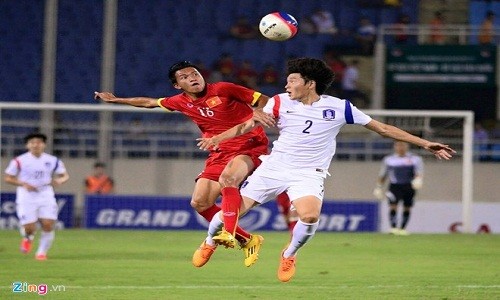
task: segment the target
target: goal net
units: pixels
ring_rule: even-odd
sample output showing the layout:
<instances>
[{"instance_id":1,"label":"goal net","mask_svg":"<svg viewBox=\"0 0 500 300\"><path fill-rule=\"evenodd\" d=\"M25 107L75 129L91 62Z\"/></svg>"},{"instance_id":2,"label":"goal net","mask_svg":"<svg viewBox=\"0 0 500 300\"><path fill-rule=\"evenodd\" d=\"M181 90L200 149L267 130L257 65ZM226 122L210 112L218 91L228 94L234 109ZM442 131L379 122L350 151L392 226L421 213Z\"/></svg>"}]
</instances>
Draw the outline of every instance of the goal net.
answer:
<instances>
[{"instance_id":1,"label":"goal net","mask_svg":"<svg viewBox=\"0 0 500 300\"><path fill-rule=\"evenodd\" d=\"M87 105L2 102L0 106L0 118L2 147L1 152L2 168L13 157L25 151L23 137L28 133L39 130L49 137L47 150L65 159L87 159L89 167L96 159L111 163L115 160L124 160L133 161L139 159L157 160L172 159L202 160L207 155L196 147L196 140L199 136L199 129L179 113L166 113L160 109L140 109L128 106L92 104ZM412 148L412 151L422 155L430 170L426 170L426 181L431 187L428 194L440 199L444 197L462 203L462 231L471 232L473 192L473 130L474 116L472 112L464 111L418 111L396 110L364 110L367 114L383 122L391 124L424 138L448 144L458 151L453 161L453 165L459 165L458 172L446 173L433 166L439 164L433 156L424 150ZM379 162L383 156L391 152L392 142L358 126L344 126L337 140L337 152L334 159L339 162ZM365 190L351 196L357 199L373 199L366 189L371 189L376 179L372 177L366 179ZM88 173L89 169L71 171L76 174L73 178L83 177L83 173ZM165 192L146 186L144 190L152 194ZM363 174L350 174L343 177L363 178ZM192 169L190 165L180 168L180 172ZM269 131L270 138L274 140L276 136L273 131ZM77 182L75 188L81 190L82 182ZM450 192L450 186L457 187L457 191ZM177 186L182 183L170 178ZM127 167L133 172L135 165ZM174 187L172 193L180 193ZM357 189L350 189L355 194ZM166 184L160 181L157 185ZM191 191L182 194L190 195Z\"/></svg>"}]
</instances>

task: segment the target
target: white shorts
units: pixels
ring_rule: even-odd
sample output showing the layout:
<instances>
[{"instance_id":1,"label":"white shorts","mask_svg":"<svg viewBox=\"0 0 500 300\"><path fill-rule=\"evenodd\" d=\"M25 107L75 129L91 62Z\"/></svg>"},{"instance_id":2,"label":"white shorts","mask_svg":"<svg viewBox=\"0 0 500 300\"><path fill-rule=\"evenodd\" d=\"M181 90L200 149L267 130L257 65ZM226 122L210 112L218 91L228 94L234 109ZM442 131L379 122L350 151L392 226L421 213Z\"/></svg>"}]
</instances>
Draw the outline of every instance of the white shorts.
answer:
<instances>
[{"instance_id":1,"label":"white shorts","mask_svg":"<svg viewBox=\"0 0 500 300\"><path fill-rule=\"evenodd\" d=\"M296 170L271 168L270 164L263 162L246 181L245 180L240 189L241 195L249 198L261 204L262 204L274 199L283 192L287 193L291 201L306 196L313 196L322 201L324 196L324 180L326 176L326 172L321 170Z\"/></svg>"},{"instance_id":2,"label":"white shorts","mask_svg":"<svg viewBox=\"0 0 500 300\"><path fill-rule=\"evenodd\" d=\"M57 220L58 214L58 206L53 192L48 191L44 192L35 193L31 192L18 191L17 193L16 206L16 210L20 225L24 225L37 222L40 219L44 219Z\"/></svg>"}]
</instances>

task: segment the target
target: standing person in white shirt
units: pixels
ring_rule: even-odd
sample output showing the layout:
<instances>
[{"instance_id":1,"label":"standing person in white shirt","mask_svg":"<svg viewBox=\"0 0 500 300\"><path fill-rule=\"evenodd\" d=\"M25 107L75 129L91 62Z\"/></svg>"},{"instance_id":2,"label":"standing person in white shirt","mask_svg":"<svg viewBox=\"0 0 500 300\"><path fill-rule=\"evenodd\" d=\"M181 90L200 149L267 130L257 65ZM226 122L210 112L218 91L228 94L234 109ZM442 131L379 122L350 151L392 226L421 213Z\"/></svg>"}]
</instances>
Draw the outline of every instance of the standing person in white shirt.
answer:
<instances>
[{"instance_id":1,"label":"standing person in white shirt","mask_svg":"<svg viewBox=\"0 0 500 300\"><path fill-rule=\"evenodd\" d=\"M311 19L315 26L316 30L317 33L324 34L336 34L338 30L337 29L335 25L335 21L333 16L332 13L326 10L320 8L315 10L315 12L311 15Z\"/></svg>"},{"instance_id":2,"label":"standing person in white shirt","mask_svg":"<svg viewBox=\"0 0 500 300\"><path fill-rule=\"evenodd\" d=\"M30 253L38 221L40 222L42 230L38 249L35 256L36 260L46 260L48 251L52 244L55 236L54 227L58 214L58 206L56 202L53 186L58 186L66 182L69 177L63 162L56 157L52 155L45 153L46 142L47 138L44 134L38 133L33 133L26 136L24 139L28 151L12 159L5 171L5 182L17 186L16 195L16 208L19 221L22 227L23 237L20 249L22 253Z\"/></svg>"},{"instance_id":3,"label":"standing person in white shirt","mask_svg":"<svg viewBox=\"0 0 500 300\"><path fill-rule=\"evenodd\" d=\"M359 60L354 59L349 62L347 67L344 72L342 79L341 85L342 89L342 94L341 94L343 98L350 101L354 103L358 106L365 106L368 104L368 100L365 94L360 90L359 85Z\"/></svg>"},{"instance_id":4,"label":"standing person in white shirt","mask_svg":"<svg viewBox=\"0 0 500 300\"><path fill-rule=\"evenodd\" d=\"M336 137L342 127L347 124L359 124L383 136L412 143L432 152L439 159L450 159L455 151L446 145L425 140L393 126L382 123L373 119L359 110L348 101L323 94L333 80L335 74L323 61L312 58L298 58L287 62L287 83L285 87L287 93L277 95L270 99L264 108L264 112L273 115L276 119L280 137L274 142L271 153L260 157L263 162L241 185L242 204L240 208L240 215L244 214L254 206L259 205L276 198L281 192L286 192L298 214L299 220L294 227L291 240L282 252L278 272L278 279L283 282L289 281L295 273L296 252L311 239L318 227L324 191L324 180L327 176L329 167L336 148ZM221 141L244 133L257 125L252 119L211 138L200 138L198 146L202 149L216 148ZM212 237L222 225L221 217L214 216L209 226L208 239Z\"/></svg>"},{"instance_id":5,"label":"standing person in white shirt","mask_svg":"<svg viewBox=\"0 0 500 300\"><path fill-rule=\"evenodd\" d=\"M406 228L410 217L411 209L414 203L414 198L416 191L422 187L423 183L423 177L424 169L422 157L409 152L409 144L401 141L394 141L394 153L384 157L377 182L377 185L373 192L374 196L381 200L387 199L389 203L389 216L391 227L390 233L397 235L408 235ZM401 223L398 229L398 224L397 211L399 202L403 202L403 210ZM387 179L390 183L387 193L384 192L383 186Z\"/></svg>"}]
</instances>

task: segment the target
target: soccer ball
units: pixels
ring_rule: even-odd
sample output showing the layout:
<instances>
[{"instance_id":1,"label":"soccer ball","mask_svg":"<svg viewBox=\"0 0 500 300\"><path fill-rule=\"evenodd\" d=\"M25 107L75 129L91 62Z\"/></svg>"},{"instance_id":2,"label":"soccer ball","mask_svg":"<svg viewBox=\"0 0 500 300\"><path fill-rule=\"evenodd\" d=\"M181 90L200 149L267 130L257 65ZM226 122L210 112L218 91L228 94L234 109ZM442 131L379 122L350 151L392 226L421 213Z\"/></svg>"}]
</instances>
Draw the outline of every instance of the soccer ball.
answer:
<instances>
[{"instance_id":1,"label":"soccer ball","mask_svg":"<svg viewBox=\"0 0 500 300\"><path fill-rule=\"evenodd\" d=\"M268 14L262 18L259 24L259 29L262 35L268 39L275 41L284 41L289 39L295 36L298 30L298 23L295 18L291 15L284 12L275 12Z\"/></svg>"}]
</instances>

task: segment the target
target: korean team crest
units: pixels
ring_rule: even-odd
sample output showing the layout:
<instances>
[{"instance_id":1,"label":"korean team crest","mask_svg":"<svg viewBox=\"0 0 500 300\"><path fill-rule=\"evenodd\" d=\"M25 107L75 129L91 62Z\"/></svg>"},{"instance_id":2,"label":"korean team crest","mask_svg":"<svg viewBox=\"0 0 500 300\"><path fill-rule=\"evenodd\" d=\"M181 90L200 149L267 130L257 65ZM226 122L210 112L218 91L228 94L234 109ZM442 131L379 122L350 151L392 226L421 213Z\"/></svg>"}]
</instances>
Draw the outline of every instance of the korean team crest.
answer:
<instances>
[{"instance_id":1,"label":"korean team crest","mask_svg":"<svg viewBox=\"0 0 500 300\"><path fill-rule=\"evenodd\" d=\"M327 110L323 110L323 119L328 120L334 120L335 118L335 111L331 109L325 109Z\"/></svg>"},{"instance_id":2,"label":"korean team crest","mask_svg":"<svg viewBox=\"0 0 500 300\"><path fill-rule=\"evenodd\" d=\"M222 100L217 96L213 97L212 97L208 99L205 103L207 104L209 108L212 108L216 106L221 104L222 102Z\"/></svg>"}]
</instances>

